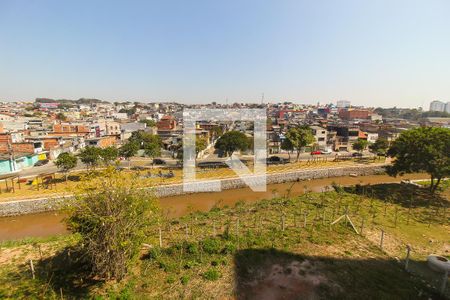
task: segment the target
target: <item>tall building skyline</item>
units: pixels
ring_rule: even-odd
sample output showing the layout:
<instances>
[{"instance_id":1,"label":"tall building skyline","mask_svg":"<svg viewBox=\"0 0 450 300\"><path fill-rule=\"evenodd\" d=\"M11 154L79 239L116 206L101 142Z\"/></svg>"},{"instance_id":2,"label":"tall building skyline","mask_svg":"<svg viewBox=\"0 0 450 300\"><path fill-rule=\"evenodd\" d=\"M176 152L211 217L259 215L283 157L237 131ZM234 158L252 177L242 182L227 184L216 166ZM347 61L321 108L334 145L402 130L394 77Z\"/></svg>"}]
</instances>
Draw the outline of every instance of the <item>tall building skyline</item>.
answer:
<instances>
[{"instance_id":1,"label":"tall building skyline","mask_svg":"<svg viewBox=\"0 0 450 300\"><path fill-rule=\"evenodd\" d=\"M444 112L450 113L450 101L445 103L443 101L435 100L436 101L432 101L430 104L429 110L431 111Z\"/></svg>"}]
</instances>

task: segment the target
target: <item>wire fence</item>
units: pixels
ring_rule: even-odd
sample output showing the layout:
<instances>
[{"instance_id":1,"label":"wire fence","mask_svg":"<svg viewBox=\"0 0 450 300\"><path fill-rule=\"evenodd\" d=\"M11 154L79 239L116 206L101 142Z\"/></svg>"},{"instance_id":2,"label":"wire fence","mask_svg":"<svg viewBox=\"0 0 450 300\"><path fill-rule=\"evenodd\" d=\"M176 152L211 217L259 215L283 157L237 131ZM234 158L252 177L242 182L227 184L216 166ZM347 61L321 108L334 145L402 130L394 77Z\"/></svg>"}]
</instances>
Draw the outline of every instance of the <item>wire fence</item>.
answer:
<instances>
[{"instance_id":1,"label":"wire fence","mask_svg":"<svg viewBox=\"0 0 450 300\"><path fill-rule=\"evenodd\" d=\"M161 247L165 247L185 241L198 241L210 237L227 234L236 236L239 244L239 238L249 232L259 233L270 232L280 235L285 231L295 236L300 236L302 232L319 231L329 232L334 231L337 226L346 226L356 234L365 238L367 242L377 246L387 255L398 261L402 268L420 278L444 295L450 296L450 289L447 277L442 273L432 271L427 265L426 258L429 250L423 244L425 237L403 237L402 233L418 227L422 230L434 229L437 224L449 225L448 209L446 205L423 207L415 206L413 201L403 206L396 203L389 197L384 201L380 201L374 198L370 190L366 190L362 194L351 197L345 197L339 193L321 193L318 199L307 193L302 196L294 198L293 205L285 205L287 198L278 199L280 204L275 211L273 206L264 201L248 205L247 204L237 205L231 214L225 213L219 209L211 214L193 214L179 220L171 220L167 218L159 226L154 242Z\"/></svg>"}]
</instances>

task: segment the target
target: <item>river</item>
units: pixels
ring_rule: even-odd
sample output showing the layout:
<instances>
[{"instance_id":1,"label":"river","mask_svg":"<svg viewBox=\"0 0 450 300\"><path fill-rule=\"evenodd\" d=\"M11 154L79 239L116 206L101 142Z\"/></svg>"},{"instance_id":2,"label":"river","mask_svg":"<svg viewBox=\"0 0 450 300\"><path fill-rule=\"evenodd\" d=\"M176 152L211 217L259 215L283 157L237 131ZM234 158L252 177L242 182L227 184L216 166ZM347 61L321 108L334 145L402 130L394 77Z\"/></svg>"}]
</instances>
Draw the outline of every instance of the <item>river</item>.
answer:
<instances>
[{"instance_id":1,"label":"river","mask_svg":"<svg viewBox=\"0 0 450 300\"><path fill-rule=\"evenodd\" d=\"M326 187L330 187L333 182L347 186L358 184L373 184L393 182L399 182L403 179L423 179L428 177L424 174L409 174L402 177L395 178L385 175L376 175L353 177L341 177L317 179L306 181L282 183L267 185L267 192L254 192L249 188L243 188L223 191L215 193L202 193L160 198L160 207L172 218L181 216L191 211L207 211L216 205L232 205L240 200L251 202L285 195L287 190L292 186L290 196L303 195L305 188L314 192L322 192ZM68 233L63 222L64 214L60 212L47 212L45 213L0 218L0 241L19 239L27 237L46 237L48 236Z\"/></svg>"}]
</instances>

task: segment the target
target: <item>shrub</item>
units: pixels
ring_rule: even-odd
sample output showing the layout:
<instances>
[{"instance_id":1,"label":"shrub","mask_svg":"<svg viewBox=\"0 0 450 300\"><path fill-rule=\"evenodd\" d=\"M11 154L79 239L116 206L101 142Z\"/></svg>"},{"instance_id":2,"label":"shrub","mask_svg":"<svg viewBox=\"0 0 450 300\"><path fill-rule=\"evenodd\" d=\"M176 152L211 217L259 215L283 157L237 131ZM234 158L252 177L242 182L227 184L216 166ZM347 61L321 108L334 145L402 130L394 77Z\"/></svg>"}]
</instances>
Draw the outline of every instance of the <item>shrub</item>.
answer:
<instances>
[{"instance_id":1,"label":"shrub","mask_svg":"<svg viewBox=\"0 0 450 300\"><path fill-rule=\"evenodd\" d=\"M187 275L183 275L180 280L183 285L185 285L190 281L190 277Z\"/></svg>"},{"instance_id":2,"label":"shrub","mask_svg":"<svg viewBox=\"0 0 450 300\"><path fill-rule=\"evenodd\" d=\"M185 249L188 254L198 254L199 252L198 245L194 243L185 243Z\"/></svg>"},{"instance_id":3,"label":"shrub","mask_svg":"<svg viewBox=\"0 0 450 300\"><path fill-rule=\"evenodd\" d=\"M203 278L207 280L213 281L218 280L221 276L221 275L218 270L212 269L210 269L203 273Z\"/></svg>"},{"instance_id":4,"label":"shrub","mask_svg":"<svg viewBox=\"0 0 450 300\"><path fill-rule=\"evenodd\" d=\"M168 284L171 284L175 282L176 280L175 276L171 275L169 276L168 276L166 281L167 281Z\"/></svg>"},{"instance_id":5,"label":"shrub","mask_svg":"<svg viewBox=\"0 0 450 300\"><path fill-rule=\"evenodd\" d=\"M107 169L103 176L89 182L84 182L82 187L75 196L75 200L70 208L69 215L66 221L69 230L80 235L79 247L92 269L92 274L105 279L123 279L131 265L136 262L143 242L146 237L145 231L151 223L157 220L157 203L154 197L147 192L136 188L135 183L125 178L111 167Z\"/></svg>"},{"instance_id":6,"label":"shrub","mask_svg":"<svg viewBox=\"0 0 450 300\"><path fill-rule=\"evenodd\" d=\"M223 254L230 254L235 252L237 248L235 244L233 242L229 241L227 242L226 242L224 247L222 251Z\"/></svg>"},{"instance_id":7,"label":"shrub","mask_svg":"<svg viewBox=\"0 0 450 300\"><path fill-rule=\"evenodd\" d=\"M221 247L221 243L219 239L209 238L203 241L203 250L207 253L209 254L213 254L220 253Z\"/></svg>"}]
</instances>

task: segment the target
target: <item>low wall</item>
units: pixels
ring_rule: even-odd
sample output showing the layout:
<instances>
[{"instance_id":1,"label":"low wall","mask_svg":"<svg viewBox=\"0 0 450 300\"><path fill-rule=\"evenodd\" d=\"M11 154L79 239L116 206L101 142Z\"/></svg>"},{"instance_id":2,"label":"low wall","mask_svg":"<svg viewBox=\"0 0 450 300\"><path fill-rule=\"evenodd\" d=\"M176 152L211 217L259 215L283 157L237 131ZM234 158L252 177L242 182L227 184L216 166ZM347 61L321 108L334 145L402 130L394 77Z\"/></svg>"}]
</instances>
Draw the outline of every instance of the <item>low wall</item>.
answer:
<instances>
[{"instance_id":1,"label":"low wall","mask_svg":"<svg viewBox=\"0 0 450 300\"><path fill-rule=\"evenodd\" d=\"M328 168L309 170L300 170L282 173L267 174L267 184L272 184L288 182L323 178L347 176L351 174L355 174L359 176L379 174L384 173L384 165L376 166L362 166L348 167ZM66 197L51 197L26 200L19 200L0 203L0 217L28 214L49 211L54 211L60 209L65 205L70 204L71 196ZM183 184L176 184L172 185L161 186L154 188L155 194L159 197L165 197L181 195L186 193L183 189ZM219 180L223 190L247 187L245 183L241 178L231 178L229 179L223 179Z\"/></svg>"}]
</instances>

